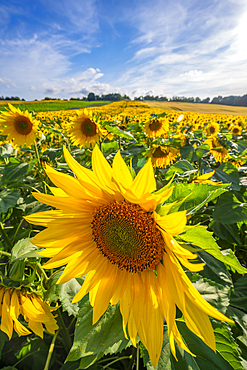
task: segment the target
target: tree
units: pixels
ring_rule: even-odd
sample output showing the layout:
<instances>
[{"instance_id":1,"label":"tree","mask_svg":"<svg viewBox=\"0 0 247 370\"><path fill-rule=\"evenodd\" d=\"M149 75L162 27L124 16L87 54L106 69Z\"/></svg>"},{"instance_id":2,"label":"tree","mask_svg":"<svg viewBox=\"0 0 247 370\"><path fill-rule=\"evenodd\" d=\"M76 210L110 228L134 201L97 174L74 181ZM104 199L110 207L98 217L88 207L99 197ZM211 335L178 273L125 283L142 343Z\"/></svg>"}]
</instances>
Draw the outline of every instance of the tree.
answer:
<instances>
[{"instance_id":1,"label":"tree","mask_svg":"<svg viewBox=\"0 0 247 370\"><path fill-rule=\"evenodd\" d=\"M95 101L95 94L92 92L91 91L88 95L87 99L89 100L87 101Z\"/></svg>"}]
</instances>

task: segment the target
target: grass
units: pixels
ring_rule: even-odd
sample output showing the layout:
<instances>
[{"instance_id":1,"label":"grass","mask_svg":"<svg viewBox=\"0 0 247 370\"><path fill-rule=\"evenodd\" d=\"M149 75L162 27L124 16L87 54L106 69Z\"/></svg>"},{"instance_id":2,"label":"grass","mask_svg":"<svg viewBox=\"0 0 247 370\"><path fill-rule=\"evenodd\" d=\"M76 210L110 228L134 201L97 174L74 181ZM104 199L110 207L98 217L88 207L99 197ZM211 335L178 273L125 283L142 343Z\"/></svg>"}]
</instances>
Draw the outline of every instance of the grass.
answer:
<instances>
[{"instance_id":1,"label":"grass","mask_svg":"<svg viewBox=\"0 0 247 370\"><path fill-rule=\"evenodd\" d=\"M46 101L48 102L43 101L21 102L14 101L10 101L10 104L14 105L14 106L19 108L23 111L27 110L36 112L55 111L79 108L86 108L87 106L91 106L104 105L110 103L109 101L101 101L97 102L87 101ZM8 108L8 104L4 101L4 103L0 102L0 111L5 111L6 108Z\"/></svg>"},{"instance_id":2,"label":"grass","mask_svg":"<svg viewBox=\"0 0 247 370\"><path fill-rule=\"evenodd\" d=\"M173 110L180 111L193 112L211 114L219 114L234 115L247 116L247 107L242 107L223 105L212 104L194 103L172 102L145 101L144 102L151 108L160 108Z\"/></svg>"}]
</instances>

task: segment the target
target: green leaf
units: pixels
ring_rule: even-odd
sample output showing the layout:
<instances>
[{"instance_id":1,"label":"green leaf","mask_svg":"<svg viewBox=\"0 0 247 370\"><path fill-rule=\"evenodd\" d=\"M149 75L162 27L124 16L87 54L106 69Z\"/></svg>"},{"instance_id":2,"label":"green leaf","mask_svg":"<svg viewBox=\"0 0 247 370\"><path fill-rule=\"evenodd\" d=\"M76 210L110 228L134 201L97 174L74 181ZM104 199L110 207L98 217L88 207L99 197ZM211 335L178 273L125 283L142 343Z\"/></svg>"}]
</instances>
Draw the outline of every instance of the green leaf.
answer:
<instances>
[{"instance_id":1,"label":"green leaf","mask_svg":"<svg viewBox=\"0 0 247 370\"><path fill-rule=\"evenodd\" d=\"M226 361L232 366L234 370L241 370L244 368L241 364L241 359L239 353L239 349L237 343L235 342L230 330L228 326L224 323L214 322L213 325L217 350Z\"/></svg>"},{"instance_id":2,"label":"green leaf","mask_svg":"<svg viewBox=\"0 0 247 370\"><path fill-rule=\"evenodd\" d=\"M213 218L215 222L220 222L224 224L233 224L238 222L245 221L247 220L247 203L241 203L236 197L233 193L229 192L229 193L222 195L218 201L213 213Z\"/></svg>"},{"instance_id":3,"label":"green leaf","mask_svg":"<svg viewBox=\"0 0 247 370\"><path fill-rule=\"evenodd\" d=\"M114 152L119 149L119 146L117 141L110 141L112 142L104 143L101 144L101 148L102 152L106 154L110 154L110 153Z\"/></svg>"},{"instance_id":4,"label":"green leaf","mask_svg":"<svg viewBox=\"0 0 247 370\"><path fill-rule=\"evenodd\" d=\"M9 157L13 152L13 148L10 143L6 143L0 146L0 157L5 158Z\"/></svg>"},{"instance_id":5,"label":"green leaf","mask_svg":"<svg viewBox=\"0 0 247 370\"><path fill-rule=\"evenodd\" d=\"M25 238L27 239L22 239L17 242L14 246L11 251L11 256L10 261L11 263L15 260L30 257L42 258L41 257L36 251L37 251L37 247L32 244L30 238Z\"/></svg>"},{"instance_id":6,"label":"green leaf","mask_svg":"<svg viewBox=\"0 0 247 370\"><path fill-rule=\"evenodd\" d=\"M59 369L62 370L78 370L79 368L80 361L78 359L78 361L70 363L66 362L68 363L63 364L61 368Z\"/></svg>"},{"instance_id":7,"label":"green leaf","mask_svg":"<svg viewBox=\"0 0 247 370\"><path fill-rule=\"evenodd\" d=\"M129 139L133 139L134 138L132 134L131 133L127 131L123 131L121 130L116 126L114 126L106 125L105 128L107 131L115 134L121 137Z\"/></svg>"},{"instance_id":8,"label":"green leaf","mask_svg":"<svg viewBox=\"0 0 247 370\"><path fill-rule=\"evenodd\" d=\"M211 224L211 228L216 236L231 243L238 244L236 245L240 245L242 244L239 236L239 229L237 225L238 224L224 224L220 222L213 222L213 224Z\"/></svg>"},{"instance_id":9,"label":"green leaf","mask_svg":"<svg viewBox=\"0 0 247 370\"><path fill-rule=\"evenodd\" d=\"M198 184L200 183L192 184L185 184L179 183L175 185L172 194L166 202L167 203L172 203L177 201L177 203L171 208L170 213L176 212L178 211L187 210L187 214L191 214L196 212L204 205L209 202L213 200L228 190L224 189L228 186L226 185L220 185Z\"/></svg>"},{"instance_id":10,"label":"green leaf","mask_svg":"<svg viewBox=\"0 0 247 370\"><path fill-rule=\"evenodd\" d=\"M177 321L178 328L183 337L185 343L191 351L197 357L193 357L178 346L176 344L176 353L178 361L173 357L170 351L168 334L167 333L167 329L165 329L163 340L163 345L161 355L155 370L226 370L233 370L234 368L223 358L219 352L215 352L211 349L200 339L189 330L182 319ZM144 363L148 370L152 370L154 369L148 357L146 349L144 352ZM224 341L227 351L231 351L231 346L227 345L227 341ZM216 347L218 347L217 339L218 340L222 341L222 337L216 338ZM242 369L241 367L237 367L236 369ZM240 362L236 362L239 366ZM233 357L235 363L235 358Z\"/></svg>"},{"instance_id":11,"label":"green leaf","mask_svg":"<svg viewBox=\"0 0 247 370\"><path fill-rule=\"evenodd\" d=\"M33 159L30 163L22 162L19 160L11 157L8 164L4 168L0 183L2 185L4 185L8 183L12 183L21 182L28 172L30 172L34 167L37 161L37 159Z\"/></svg>"},{"instance_id":12,"label":"green leaf","mask_svg":"<svg viewBox=\"0 0 247 370\"><path fill-rule=\"evenodd\" d=\"M0 356L1 358L2 351L4 347L6 341L7 342L9 340L7 334L0 330Z\"/></svg>"},{"instance_id":13,"label":"green leaf","mask_svg":"<svg viewBox=\"0 0 247 370\"><path fill-rule=\"evenodd\" d=\"M18 190L15 190L5 189L0 192L0 213L7 213L8 209L15 206L17 202L20 197L20 194Z\"/></svg>"},{"instance_id":14,"label":"green leaf","mask_svg":"<svg viewBox=\"0 0 247 370\"><path fill-rule=\"evenodd\" d=\"M239 277L239 278L234 284L234 290L232 293L230 303L233 306L246 312L247 314L247 275L246 275Z\"/></svg>"},{"instance_id":15,"label":"green leaf","mask_svg":"<svg viewBox=\"0 0 247 370\"><path fill-rule=\"evenodd\" d=\"M237 169L233 164L226 162L228 163L222 163L219 167L215 169L214 177L215 177L217 181L221 181L224 184L230 184L231 182L231 188L234 190L238 190L240 189L239 184L239 174Z\"/></svg>"},{"instance_id":16,"label":"green leaf","mask_svg":"<svg viewBox=\"0 0 247 370\"><path fill-rule=\"evenodd\" d=\"M86 368L94 363L105 354L113 354L121 351L131 344L124 336L122 325L122 317L120 312L119 305L109 306L108 309L102 317L98 320L96 324L92 325L93 309L91 306L87 295L80 301L79 305L80 309L78 315L75 332L74 342L66 361L75 361L81 358L80 367L84 366Z\"/></svg>"},{"instance_id":17,"label":"green leaf","mask_svg":"<svg viewBox=\"0 0 247 370\"><path fill-rule=\"evenodd\" d=\"M184 159L185 160L180 160L178 161L173 165L169 168L165 176L168 181L172 177L174 173L187 173L191 171L195 171L193 166L189 161Z\"/></svg>"},{"instance_id":18,"label":"green leaf","mask_svg":"<svg viewBox=\"0 0 247 370\"><path fill-rule=\"evenodd\" d=\"M77 316L79 311L79 304L78 302L71 304L72 300L79 290L83 281L82 278L79 284L78 279L72 279L66 283L62 284L56 284L57 280L61 276L62 272L61 271L53 275L54 276L49 280L48 287L47 291L45 295L45 300L47 300L51 303L60 300L63 311L67 311L68 315Z\"/></svg>"},{"instance_id":19,"label":"green leaf","mask_svg":"<svg viewBox=\"0 0 247 370\"><path fill-rule=\"evenodd\" d=\"M247 269L241 266L235 255L233 254L232 250L226 250L222 252L220 251L218 246L212 236L213 233L207 231L206 227L202 226L197 226L188 230L184 233L178 236L179 238L187 242L199 247L216 258L222 262L230 269L234 272L236 271L242 274L247 273Z\"/></svg>"},{"instance_id":20,"label":"green leaf","mask_svg":"<svg viewBox=\"0 0 247 370\"><path fill-rule=\"evenodd\" d=\"M214 281L204 277L198 276L198 280L195 282L193 284L199 292L203 298L207 301L214 307L221 312L225 314L226 311L229 304L229 298L230 286L226 284L223 285L215 282Z\"/></svg>"},{"instance_id":21,"label":"green leaf","mask_svg":"<svg viewBox=\"0 0 247 370\"><path fill-rule=\"evenodd\" d=\"M180 148L181 158L183 160L187 160L190 162L198 161L201 158L205 155L210 151L210 148L208 144L201 144L203 145L199 145L196 149L192 146L185 146Z\"/></svg>"}]
</instances>

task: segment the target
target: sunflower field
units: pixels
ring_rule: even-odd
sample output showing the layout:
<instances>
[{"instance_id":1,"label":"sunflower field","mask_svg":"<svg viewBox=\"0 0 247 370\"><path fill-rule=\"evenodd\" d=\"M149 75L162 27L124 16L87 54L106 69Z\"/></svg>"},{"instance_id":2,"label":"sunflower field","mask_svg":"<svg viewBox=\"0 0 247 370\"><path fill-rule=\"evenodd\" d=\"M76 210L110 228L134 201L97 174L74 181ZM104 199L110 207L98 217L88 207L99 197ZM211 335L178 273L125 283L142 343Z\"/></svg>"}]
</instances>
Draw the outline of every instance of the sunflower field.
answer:
<instances>
[{"instance_id":1,"label":"sunflower field","mask_svg":"<svg viewBox=\"0 0 247 370\"><path fill-rule=\"evenodd\" d=\"M218 114L195 113L156 108L134 101L122 101L103 106L80 109L40 112L32 112L10 104L8 108L0 112L0 234L0 370L74 370L79 369L102 370L162 369L171 370L247 370L247 117Z\"/></svg>"}]
</instances>

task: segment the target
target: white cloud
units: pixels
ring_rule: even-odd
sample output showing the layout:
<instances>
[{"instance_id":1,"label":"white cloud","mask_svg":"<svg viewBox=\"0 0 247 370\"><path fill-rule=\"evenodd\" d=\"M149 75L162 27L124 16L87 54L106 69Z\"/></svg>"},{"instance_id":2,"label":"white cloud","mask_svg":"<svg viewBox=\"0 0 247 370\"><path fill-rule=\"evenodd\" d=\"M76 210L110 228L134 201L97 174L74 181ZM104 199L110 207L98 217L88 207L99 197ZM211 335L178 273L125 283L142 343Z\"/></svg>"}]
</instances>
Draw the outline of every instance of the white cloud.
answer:
<instances>
[{"instance_id":1,"label":"white cloud","mask_svg":"<svg viewBox=\"0 0 247 370\"><path fill-rule=\"evenodd\" d=\"M36 91L36 87L35 86L31 86L26 90L31 91Z\"/></svg>"}]
</instances>

